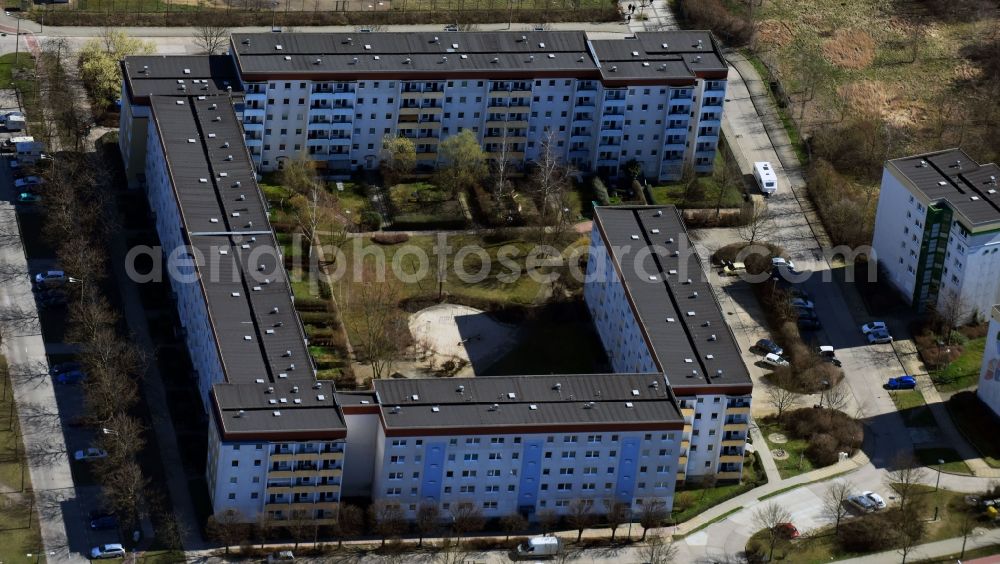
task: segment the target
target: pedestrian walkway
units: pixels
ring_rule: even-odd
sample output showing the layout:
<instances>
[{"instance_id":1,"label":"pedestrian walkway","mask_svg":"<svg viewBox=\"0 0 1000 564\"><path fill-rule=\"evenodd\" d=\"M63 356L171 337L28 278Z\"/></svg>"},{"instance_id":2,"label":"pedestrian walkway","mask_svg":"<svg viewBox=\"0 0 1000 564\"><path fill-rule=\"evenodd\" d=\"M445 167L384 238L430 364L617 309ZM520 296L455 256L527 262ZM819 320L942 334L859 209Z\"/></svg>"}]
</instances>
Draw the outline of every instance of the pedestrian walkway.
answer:
<instances>
[{"instance_id":1,"label":"pedestrian walkway","mask_svg":"<svg viewBox=\"0 0 1000 564\"><path fill-rule=\"evenodd\" d=\"M957 537L916 546L907 554L907 562L918 562L930 559L962 553L963 537ZM965 546L966 551L1000 544L1000 529L987 530L983 529L976 529L968 538ZM894 550L839 561L843 564L899 564L902 553L898 550Z\"/></svg>"}]
</instances>

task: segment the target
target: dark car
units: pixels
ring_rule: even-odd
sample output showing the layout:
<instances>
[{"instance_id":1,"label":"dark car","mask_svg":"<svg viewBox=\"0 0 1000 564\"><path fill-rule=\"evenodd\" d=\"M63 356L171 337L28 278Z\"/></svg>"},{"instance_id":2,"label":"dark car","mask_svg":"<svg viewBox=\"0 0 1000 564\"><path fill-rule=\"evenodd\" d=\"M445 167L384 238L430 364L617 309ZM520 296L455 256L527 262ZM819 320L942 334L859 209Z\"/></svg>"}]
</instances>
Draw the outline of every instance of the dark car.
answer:
<instances>
[{"instance_id":1,"label":"dark car","mask_svg":"<svg viewBox=\"0 0 1000 564\"><path fill-rule=\"evenodd\" d=\"M54 376L63 372L66 372L74 370L79 370L81 366L80 362L70 361L56 364L50 367L49 374Z\"/></svg>"},{"instance_id":2,"label":"dark car","mask_svg":"<svg viewBox=\"0 0 1000 564\"><path fill-rule=\"evenodd\" d=\"M54 376L54 381L59 384L68 385L76 384L84 380L86 376L85 373L79 370L73 370L71 371L63 372Z\"/></svg>"},{"instance_id":3,"label":"dark car","mask_svg":"<svg viewBox=\"0 0 1000 564\"><path fill-rule=\"evenodd\" d=\"M917 384L915 378L909 375L905 375L903 376L894 378L890 378L884 386L885 389L892 390L898 390L915 389Z\"/></svg>"},{"instance_id":4,"label":"dark car","mask_svg":"<svg viewBox=\"0 0 1000 564\"><path fill-rule=\"evenodd\" d=\"M814 318L799 318L797 323L799 328L803 330L807 330L811 331L818 330L822 329L822 324L818 319ZM839 361L837 361L837 366L839 366Z\"/></svg>"},{"instance_id":5,"label":"dark car","mask_svg":"<svg viewBox=\"0 0 1000 564\"><path fill-rule=\"evenodd\" d=\"M761 339L750 349L761 354L774 354L779 356L783 354L783 349L775 342L769 339Z\"/></svg>"},{"instance_id":6,"label":"dark car","mask_svg":"<svg viewBox=\"0 0 1000 564\"><path fill-rule=\"evenodd\" d=\"M100 530L115 529L119 526L115 515L111 514L104 514L98 516L90 521L90 528L93 530Z\"/></svg>"}]
</instances>

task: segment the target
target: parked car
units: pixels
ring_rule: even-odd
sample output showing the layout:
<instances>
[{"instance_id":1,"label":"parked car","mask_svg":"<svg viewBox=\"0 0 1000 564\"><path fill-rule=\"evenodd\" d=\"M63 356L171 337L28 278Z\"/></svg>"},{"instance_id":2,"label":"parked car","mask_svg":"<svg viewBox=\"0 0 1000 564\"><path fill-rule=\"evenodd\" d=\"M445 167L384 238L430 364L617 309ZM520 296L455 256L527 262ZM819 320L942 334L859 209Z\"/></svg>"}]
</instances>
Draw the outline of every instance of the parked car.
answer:
<instances>
[{"instance_id":1,"label":"parked car","mask_svg":"<svg viewBox=\"0 0 1000 564\"><path fill-rule=\"evenodd\" d=\"M38 176L34 175L31 175L16 179L14 184L16 188L20 189L24 189L29 187L38 186L44 184L44 180Z\"/></svg>"},{"instance_id":2,"label":"parked car","mask_svg":"<svg viewBox=\"0 0 1000 564\"><path fill-rule=\"evenodd\" d=\"M69 371L60 373L54 376L54 381L59 384L67 385L76 384L84 380L86 376L84 372L80 370Z\"/></svg>"},{"instance_id":3,"label":"parked car","mask_svg":"<svg viewBox=\"0 0 1000 564\"><path fill-rule=\"evenodd\" d=\"M93 530L98 530L117 529L118 523L114 514L105 514L99 516L96 518L92 518L90 522L90 528Z\"/></svg>"},{"instance_id":4,"label":"parked car","mask_svg":"<svg viewBox=\"0 0 1000 564\"><path fill-rule=\"evenodd\" d=\"M862 325L861 330L864 335L877 331L884 331L888 332L887 326L884 322L880 321L876 321Z\"/></svg>"},{"instance_id":5,"label":"parked car","mask_svg":"<svg viewBox=\"0 0 1000 564\"><path fill-rule=\"evenodd\" d=\"M75 452L74 459L78 461L86 461L107 458L107 452L102 449L94 447L90 447L84 450L79 450Z\"/></svg>"},{"instance_id":6,"label":"parked car","mask_svg":"<svg viewBox=\"0 0 1000 564\"><path fill-rule=\"evenodd\" d=\"M798 318L803 319L807 319L818 320L818 316L815 311L816 310L800 307L795 308Z\"/></svg>"},{"instance_id":7,"label":"parked car","mask_svg":"<svg viewBox=\"0 0 1000 564\"><path fill-rule=\"evenodd\" d=\"M51 367L49 371L50 375L54 376L61 373L80 369L81 365L79 362L71 361L56 364Z\"/></svg>"},{"instance_id":8,"label":"parked car","mask_svg":"<svg viewBox=\"0 0 1000 564\"><path fill-rule=\"evenodd\" d=\"M791 523L780 523L774 527L776 531L781 537L788 539L794 539L799 538L800 534L796 527Z\"/></svg>"},{"instance_id":9,"label":"parked car","mask_svg":"<svg viewBox=\"0 0 1000 564\"><path fill-rule=\"evenodd\" d=\"M35 284L42 286L47 285L61 285L67 281L67 277L64 271L58 270L52 270L48 271L42 272L36 274L34 280Z\"/></svg>"},{"instance_id":10,"label":"parked car","mask_svg":"<svg viewBox=\"0 0 1000 564\"><path fill-rule=\"evenodd\" d=\"M774 367L786 367L790 365L787 360L781 356L773 353L769 353L764 356L762 362L765 364Z\"/></svg>"},{"instance_id":11,"label":"parked car","mask_svg":"<svg viewBox=\"0 0 1000 564\"><path fill-rule=\"evenodd\" d=\"M825 345L818 347L817 351L820 356L823 360L832 364L837 367L841 367L842 364L840 360L836 358L834 346Z\"/></svg>"},{"instance_id":12,"label":"parked car","mask_svg":"<svg viewBox=\"0 0 1000 564\"><path fill-rule=\"evenodd\" d=\"M779 355L783 354L783 349L775 342L769 339L759 339L751 349L751 351L763 354L770 354L768 353Z\"/></svg>"},{"instance_id":13,"label":"parked car","mask_svg":"<svg viewBox=\"0 0 1000 564\"><path fill-rule=\"evenodd\" d=\"M848 504L858 511L865 513L873 512L877 510L877 505L869 498L863 494L861 494L852 496L847 499Z\"/></svg>"},{"instance_id":14,"label":"parked car","mask_svg":"<svg viewBox=\"0 0 1000 564\"><path fill-rule=\"evenodd\" d=\"M127 554L125 550L121 544L115 543L113 544L100 545L91 549L90 555L90 559L126 558Z\"/></svg>"},{"instance_id":15,"label":"parked car","mask_svg":"<svg viewBox=\"0 0 1000 564\"><path fill-rule=\"evenodd\" d=\"M18 194L16 198L17 203L26 204L31 204L40 203L42 198L39 195L28 192L23 192Z\"/></svg>"},{"instance_id":16,"label":"parked car","mask_svg":"<svg viewBox=\"0 0 1000 564\"><path fill-rule=\"evenodd\" d=\"M8 162L9 168L16 170L21 168L21 163L16 159L10 159Z\"/></svg>"},{"instance_id":17,"label":"parked car","mask_svg":"<svg viewBox=\"0 0 1000 564\"><path fill-rule=\"evenodd\" d=\"M870 491L865 491L860 494L874 503L877 509L882 509L886 508L886 503L882 497L878 494L874 492Z\"/></svg>"},{"instance_id":18,"label":"parked car","mask_svg":"<svg viewBox=\"0 0 1000 564\"><path fill-rule=\"evenodd\" d=\"M813 331L822 329L822 324L818 319L814 318L799 318L797 322L799 329L804 330ZM839 360L838 362L837 366L839 366Z\"/></svg>"},{"instance_id":19,"label":"parked car","mask_svg":"<svg viewBox=\"0 0 1000 564\"><path fill-rule=\"evenodd\" d=\"M287 562L294 562L295 558L292 551L281 551L268 554L267 559L267 563L271 564Z\"/></svg>"},{"instance_id":20,"label":"parked car","mask_svg":"<svg viewBox=\"0 0 1000 564\"><path fill-rule=\"evenodd\" d=\"M794 263L789 259L781 257L773 257L771 260L772 264L772 268L776 268L778 269L785 268L791 271L795 272L795 267Z\"/></svg>"},{"instance_id":21,"label":"parked car","mask_svg":"<svg viewBox=\"0 0 1000 564\"><path fill-rule=\"evenodd\" d=\"M878 330L867 333L866 337L869 344L885 344L892 343L893 339L891 335L885 330Z\"/></svg>"},{"instance_id":22,"label":"parked car","mask_svg":"<svg viewBox=\"0 0 1000 564\"><path fill-rule=\"evenodd\" d=\"M909 375L905 375L900 377L890 378L884 386L885 389L893 390L916 389L916 381L914 377Z\"/></svg>"},{"instance_id":23,"label":"parked car","mask_svg":"<svg viewBox=\"0 0 1000 564\"><path fill-rule=\"evenodd\" d=\"M815 303L807 299L795 297L790 300L791 305L796 307L809 309L811 310L815 308Z\"/></svg>"}]
</instances>

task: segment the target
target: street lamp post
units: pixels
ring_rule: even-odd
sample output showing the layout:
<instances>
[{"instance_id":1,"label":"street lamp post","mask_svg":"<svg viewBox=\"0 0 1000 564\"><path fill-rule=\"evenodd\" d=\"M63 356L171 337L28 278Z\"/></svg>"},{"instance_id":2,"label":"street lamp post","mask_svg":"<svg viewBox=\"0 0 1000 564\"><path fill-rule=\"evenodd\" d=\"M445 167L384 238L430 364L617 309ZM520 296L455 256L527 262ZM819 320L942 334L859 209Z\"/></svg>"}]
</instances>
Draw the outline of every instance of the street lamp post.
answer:
<instances>
[{"instance_id":1,"label":"street lamp post","mask_svg":"<svg viewBox=\"0 0 1000 564\"><path fill-rule=\"evenodd\" d=\"M275 30L275 21L276 9L279 4L277 1L271 3L272 10L272 14L271 31L274 32Z\"/></svg>"},{"instance_id":2,"label":"street lamp post","mask_svg":"<svg viewBox=\"0 0 1000 564\"><path fill-rule=\"evenodd\" d=\"M940 480L941 474L941 467L944 463L944 459L938 459L937 464L938 462L938 469L937 467L938 472L936 481L935 490L936 491L938 491L939 487Z\"/></svg>"}]
</instances>

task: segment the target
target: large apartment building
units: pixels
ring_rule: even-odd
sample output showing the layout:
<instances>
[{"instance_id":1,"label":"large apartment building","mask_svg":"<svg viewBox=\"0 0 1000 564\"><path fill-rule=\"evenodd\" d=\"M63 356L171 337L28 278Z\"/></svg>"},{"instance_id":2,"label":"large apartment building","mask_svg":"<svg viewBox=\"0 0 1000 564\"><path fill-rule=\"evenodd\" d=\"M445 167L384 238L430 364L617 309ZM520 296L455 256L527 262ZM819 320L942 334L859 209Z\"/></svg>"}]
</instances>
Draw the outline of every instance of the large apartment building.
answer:
<instances>
[{"instance_id":1,"label":"large apartment building","mask_svg":"<svg viewBox=\"0 0 1000 564\"><path fill-rule=\"evenodd\" d=\"M663 377L684 418L677 480L700 479L709 474L724 480L740 479L749 424L752 383L735 338L729 328L678 213L674 207L631 207L596 208L584 297L615 372L639 372Z\"/></svg>"},{"instance_id":2,"label":"large apartment building","mask_svg":"<svg viewBox=\"0 0 1000 564\"><path fill-rule=\"evenodd\" d=\"M396 503L412 518L421 503L436 503L446 512L462 504L476 504L488 518L519 512L530 517L547 510L566 515L575 499L594 503L598 514L609 499L637 507L655 497L671 505L676 485L710 474L724 480L740 480L752 384L696 256L674 254L690 242L673 207L600 208L595 216L590 267L611 273L588 281L584 293L616 372L610 374L489 377L466 379L396 379L376 382L372 391L341 392L317 377L255 172L260 168L246 141L245 87L232 57L136 57L124 61L122 153L131 178L147 192L174 297L208 423L207 478L214 511L236 510L248 522L265 513L277 519L304 517L327 523L335 518L342 496Z\"/></svg>"},{"instance_id":3,"label":"large apartment building","mask_svg":"<svg viewBox=\"0 0 1000 564\"><path fill-rule=\"evenodd\" d=\"M167 80L175 90L212 92L228 88L241 91L247 103L238 105L251 158L259 171L279 170L287 160L306 155L327 171L342 172L378 168L384 135L403 135L415 143L418 167L430 170L438 161L439 142L466 129L474 131L487 152L520 168L537 161L543 148L580 171L617 177L631 160L639 164L645 177L657 180L679 179L686 164L701 172L711 172L719 137L728 68L709 32L644 32L627 39L589 39L583 31L539 32L365 33L349 34L275 33L234 34L231 39L231 67L220 58L197 64L152 65L148 57L132 57L125 62L125 89L141 96L143 83ZM130 142L131 119L141 114L126 107L122 120L122 145ZM189 73L176 80L179 65ZM138 182L137 169L130 176L130 182Z\"/></svg>"},{"instance_id":4,"label":"large apartment building","mask_svg":"<svg viewBox=\"0 0 1000 564\"><path fill-rule=\"evenodd\" d=\"M881 271L908 302L920 311L932 310L939 305L958 310L964 319L977 314L980 319L988 319L994 304L1000 302L1000 197L997 184L1000 168L994 163L980 165L959 148L890 160L885 163L877 211L873 246Z\"/></svg>"}]
</instances>

